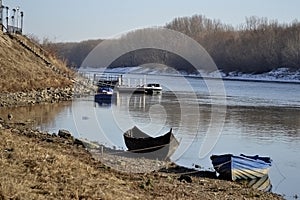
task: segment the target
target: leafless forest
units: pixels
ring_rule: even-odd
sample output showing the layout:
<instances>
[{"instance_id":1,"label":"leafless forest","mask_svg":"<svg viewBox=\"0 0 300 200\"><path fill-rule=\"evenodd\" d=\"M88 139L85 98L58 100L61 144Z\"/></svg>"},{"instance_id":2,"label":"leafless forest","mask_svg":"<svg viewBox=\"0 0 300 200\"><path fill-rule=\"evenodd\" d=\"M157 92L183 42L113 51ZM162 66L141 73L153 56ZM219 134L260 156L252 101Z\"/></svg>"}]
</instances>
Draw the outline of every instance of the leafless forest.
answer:
<instances>
[{"instance_id":1,"label":"leafless forest","mask_svg":"<svg viewBox=\"0 0 300 200\"><path fill-rule=\"evenodd\" d=\"M247 17L244 23L236 27L222 23L218 20L209 19L202 15L195 15L191 17L184 17L176 18L164 26L167 28L181 32L189 36L198 42L204 47L214 60L220 70L224 72L230 72L234 71L248 73L263 73L281 67L291 68L289 70L296 70L300 69L300 23L296 20L290 23L279 23L275 20L268 20L267 18L251 17ZM58 43L48 44L48 48L56 51L60 57L68 60L69 64L78 67L86 56L101 40L90 40L77 43ZM141 64L137 61L128 60L131 56L125 56L124 67L128 63L135 65ZM122 63L121 59L116 63ZM158 60L161 58L158 55ZM161 63L165 62L157 61Z\"/></svg>"},{"instance_id":2,"label":"leafless forest","mask_svg":"<svg viewBox=\"0 0 300 200\"><path fill-rule=\"evenodd\" d=\"M233 71L237 71L251 73L262 73L280 67L286 67L292 69L300 69L300 23L296 21L289 24L280 24L275 20L269 20L265 18L252 17L246 18L246 22L238 27L235 28L229 25L223 24L218 20L212 20L200 15L196 15L191 17L176 18L171 22L166 25L166 27L184 33L199 42L210 54L219 68L226 72Z\"/></svg>"}]
</instances>

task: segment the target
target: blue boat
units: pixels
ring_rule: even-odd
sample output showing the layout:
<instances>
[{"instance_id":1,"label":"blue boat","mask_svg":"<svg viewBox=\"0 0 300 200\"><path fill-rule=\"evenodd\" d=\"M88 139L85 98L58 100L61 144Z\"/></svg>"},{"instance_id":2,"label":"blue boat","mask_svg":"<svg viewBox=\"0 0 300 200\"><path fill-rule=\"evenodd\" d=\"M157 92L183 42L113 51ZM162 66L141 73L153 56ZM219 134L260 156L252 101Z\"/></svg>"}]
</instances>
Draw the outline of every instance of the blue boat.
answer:
<instances>
[{"instance_id":1,"label":"blue boat","mask_svg":"<svg viewBox=\"0 0 300 200\"><path fill-rule=\"evenodd\" d=\"M100 87L94 97L94 101L97 102L111 102L112 97L113 93L113 89L109 87Z\"/></svg>"},{"instance_id":2,"label":"blue boat","mask_svg":"<svg viewBox=\"0 0 300 200\"><path fill-rule=\"evenodd\" d=\"M224 179L231 180L236 181L234 180L247 179L253 179L260 178L268 174L269 170L272 161L270 157L261 157L257 155L253 156L248 156L241 154L240 156L236 156L231 154L226 154L222 155L212 155L210 158L214 167L215 171L219 173L219 177Z\"/></svg>"}]
</instances>

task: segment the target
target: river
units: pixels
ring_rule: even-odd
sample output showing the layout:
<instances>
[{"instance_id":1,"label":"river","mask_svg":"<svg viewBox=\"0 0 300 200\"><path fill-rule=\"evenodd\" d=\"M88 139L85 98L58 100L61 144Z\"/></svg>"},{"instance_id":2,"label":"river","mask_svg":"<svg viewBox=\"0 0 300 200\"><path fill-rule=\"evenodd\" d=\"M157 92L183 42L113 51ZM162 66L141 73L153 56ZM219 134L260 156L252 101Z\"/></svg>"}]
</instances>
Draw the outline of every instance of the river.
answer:
<instances>
[{"instance_id":1,"label":"river","mask_svg":"<svg viewBox=\"0 0 300 200\"><path fill-rule=\"evenodd\" d=\"M205 80L193 77L186 77L147 75L147 82L159 82L163 87L163 93L159 95L128 94L116 93L111 104L105 104L95 103L93 96L75 99L71 102L66 102L58 104L39 105L28 107L9 109L16 117L33 119L37 128L51 133L56 132L60 129L69 129L75 137L96 141L107 146L126 150L122 136L123 132L135 125L154 136L167 132L171 127L180 145L172 158L175 163L189 167L198 164L205 170L213 168L209 157L213 154L221 154L226 153L270 156L273 161L269 176L273 185L272 192L282 194L288 199L292 199L294 195L299 195L300 172L300 84L288 83L261 82L245 81L233 81L227 80L220 83L209 83ZM139 75L128 75L128 78L139 78ZM215 86L220 93L212 93ZM9 111L1 109L1 114Z\"/></svg>"}]
</instances>

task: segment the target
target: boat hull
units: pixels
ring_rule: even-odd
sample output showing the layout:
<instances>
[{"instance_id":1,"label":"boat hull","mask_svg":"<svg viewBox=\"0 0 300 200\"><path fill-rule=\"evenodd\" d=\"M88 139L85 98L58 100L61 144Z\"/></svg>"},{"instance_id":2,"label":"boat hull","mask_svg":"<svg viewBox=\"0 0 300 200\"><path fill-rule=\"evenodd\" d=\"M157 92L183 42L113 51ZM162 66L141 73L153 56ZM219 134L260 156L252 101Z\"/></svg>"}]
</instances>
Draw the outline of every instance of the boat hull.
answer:
<instances>
[{"instance_id":1,"label":"boat hull","mask_svg":"<svg viewBox=\"0 0 300 200\"><path fill-rule=\"evenodd\" d=\"M102 88L98 88L97 95L96 93L94 99L96 102L103 101L110 101L112 97L113 93L113 89L109 87L100 87Z\"/></svg>"},{"instance_id":2,"label":"boat hull","mask_svg":"<svg viewBox=\"0 0 300 200\"><path fill-rule=\"evenodd\" d=\"M240 183L249 187L262 191L267 192L271 192L272 188L272 185L270 179L268 175L264 175L264 176L260 178L250 179L242 179L236 180Z\"/></svg>"},{"instance_id":3,"label":"boat hull","mask_svg":"<svg viewBox=\"0 0 300 200\"><path fill-rule=\"evenodd\" d=\"M149 83L151 84L147 84L145 87L145 93L148 94L152 94L161 93L162 91L162 86L161 88L160 84L154 83Z\"/></svg>"},{"instance_id":4,"label":"boat hull","mask_svg":"<svg viewBox=\"0 0 300 200\"><path fill-rule=\"evenodd\" d=\"M106 100L111 100L112 96L112 94L95 94L94 99L97 103L97 101Z\"/></svg>"},{"instance_id":5,"label":"boat hull","mask_svg":"<svg viewBox=\"0 0 300 200\"><path fill-rule=\"evenodd\" d=\"M178 142L172 133L172 129L167 133L164 135L155 138L151 137L140 130L136 127L134 127L124 133L124 139L126 146L128 149L128 151L138 154L141 154L141 156L148 158L163 160L168 159L175 151L178 145Z\"/></svg>"},{"instance_id":6,"label":"boat hull","mask_svg":"<svg viewBox=\"0 0 300 200\"><path fill-rule=\"evenodd\" d=\"M226 154L224 155L215 155L211 156L211 159L214 167L216 171L220 174L220 178L227 179L235 181L235 180L244 179L253 179L260 178L268 174L269 170L271 166L271 159L267 157L251 156L246 156L241 154L240 156L235 156L231 154Z\"/></svg>"},{"instance_id":7,"label":"boat hull","mask_svg":"<svg viewBox=\"0 0 300 200\"><path fill-rule=\"evenodd\" d=\"M94 96L94 101L100 103L111 103L112 98L113 94L113 89L108 87L101 87L103 88L98 88L98 89L97 93Z\"/></svg>"}]
</instances>

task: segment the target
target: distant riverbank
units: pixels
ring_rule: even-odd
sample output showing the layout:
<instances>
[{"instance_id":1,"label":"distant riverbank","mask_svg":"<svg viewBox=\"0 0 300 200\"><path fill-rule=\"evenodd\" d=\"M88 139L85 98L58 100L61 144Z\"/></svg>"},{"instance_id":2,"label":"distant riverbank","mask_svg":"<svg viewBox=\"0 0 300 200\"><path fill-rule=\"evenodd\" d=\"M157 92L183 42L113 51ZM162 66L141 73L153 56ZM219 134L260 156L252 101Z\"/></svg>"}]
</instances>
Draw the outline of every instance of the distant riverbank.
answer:
<instances>
[{"instance_id":1,"label":"distant riverbank","mask_svg":"<svg viewBox=\"0 0 300 200\"><path fill-rule=\"evenodd\" d=\"M300 83L300 70L295 71L291 71L287 68L279 68L266 73L254 74L253 73L249 74L245 73L237 72L224 73L220 71L211 72L199 71L199 74L188 74L184 72L178 72L173 69L162 68L153 63L153 66L147 67L138 66L132 67L123 67L102 69L92 68L82 68L78 71L85 73L99 73L99 71L107 73L120 74L140 74L141 76L154 75L179 76L183 76L199 78L221 78L224 80L252 81L263 82L268 82L289 83Z\"/></svg>"}]
</instances>

